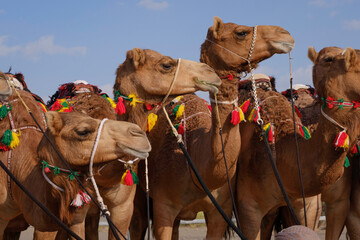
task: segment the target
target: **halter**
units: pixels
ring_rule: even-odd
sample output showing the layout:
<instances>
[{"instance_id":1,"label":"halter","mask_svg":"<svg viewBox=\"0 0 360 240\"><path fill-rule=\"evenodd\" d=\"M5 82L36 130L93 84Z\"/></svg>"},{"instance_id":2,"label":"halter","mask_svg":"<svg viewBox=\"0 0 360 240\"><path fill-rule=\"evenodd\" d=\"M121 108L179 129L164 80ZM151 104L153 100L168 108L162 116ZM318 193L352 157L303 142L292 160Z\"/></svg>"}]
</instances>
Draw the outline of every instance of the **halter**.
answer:
<instances>
[{"instance_id":1,"label":"halter","mask_svg":"<svg viewBox=\"0 0 360 240\"><path fill-rule=\"evenodd\" d=\"M102 212L106 211L106 214L110 215L110 213L107 209L106 205L104 204L103 199L100 194L96 182L94 178L93 171L93 162L95 154L97 148L101 133L101 131L106 120L107 121L109 119L105 118L103 119L102 119L99 125L96 138L95 141L91 154L89 165L89 177L94 187L97 198L97 200L99 203L101 207Z\"/></svg>"}]
</instances>

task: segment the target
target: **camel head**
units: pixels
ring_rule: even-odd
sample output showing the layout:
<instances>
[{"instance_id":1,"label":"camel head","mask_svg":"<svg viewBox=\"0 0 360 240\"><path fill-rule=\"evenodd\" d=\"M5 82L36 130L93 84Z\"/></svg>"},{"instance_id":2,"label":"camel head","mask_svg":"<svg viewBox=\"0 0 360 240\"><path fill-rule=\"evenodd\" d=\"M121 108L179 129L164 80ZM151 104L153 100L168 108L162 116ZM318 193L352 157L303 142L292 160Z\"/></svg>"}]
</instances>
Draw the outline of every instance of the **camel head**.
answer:
<instances>
[{"instance_id":1,"label":"camel head","mask_svg":"<svg viewBox=\"0 0 360 240\"><path fill-rule=\"evenodd\" d=\"M261 25L257 26L256 33L256 37L254 42L254 27L245 26L232 23L223 23L219 17L214 17L214 21L213 26L208 29L207 38L201 47L201 62L203 62L214 68L217 73L228 72L230 71L237 72L249 71L249 66L247 61L252 44L254 46L250 59L252 67L256 67L258 63L268 58L277 53L288 53L294 48L294 40L288 31L279 26Z\"/></svg>"},{"instance_id":2,"label":"camel head","mask_svg":"<svg viewBox=\"0 0 360 240\"><path fill-rule=\"evenodd\" d=\"M127 52L127 58L118 68L116 74L116 80L114 89L125 95L133 94L145 100L154 99L160 99L167 94L174 79L177 74L171 93L171 95L178 95L192 93L198 90L216 92L221 82L212 68L205 64L183 59L182 58L179 66L179 60L161 54L155 51L147 49L146 50L135 48Z\"/></svg>"},{"instance_id":3,"label":"camel head","mask_svg":"<svg viewBox=\"0 0 360 240\"><path fill-rule=\"evenodd\" d=\"M83 114L74 112L66 113L50 111L46 114L48 126L47 133L52 141L69 164L76 166L88 165L90 157L95 141L101 120L95 119ZM145 133L135 124L127 122L111 120L106 120L103 126L94 158L94 163L100 163L123 158L133 157L146 158L151 147ZM44 137L38 147L39 158L44 160L53 159L56 155L46 139Z\"/></svg>"},{"instance_id":4,"label":"camel head","mask_svg":"<svg viewBox=\"0 0 360 240\"><path fill-rule=\"evenodd\" d=\"M360 98L360 79L359 75L360 71L360 51L349 48L344 49L336 47L327 47L318 52L312 47L309 47L308 52L308 58L314 63L313 70L313 83L320 97L327 97L329 96L336 99L354 100L358 101Z\"/></svg>"},{"instance_id":5,"label":"camel head","mask_svg":"<svg viewBox=\"0 0 360 240\"><path fill-rule=\"evenodd\" d=\"M6 98L12 94L12 90L5 74L1 71L0 72L0 98Z\"/></svg>"}]
</instances>

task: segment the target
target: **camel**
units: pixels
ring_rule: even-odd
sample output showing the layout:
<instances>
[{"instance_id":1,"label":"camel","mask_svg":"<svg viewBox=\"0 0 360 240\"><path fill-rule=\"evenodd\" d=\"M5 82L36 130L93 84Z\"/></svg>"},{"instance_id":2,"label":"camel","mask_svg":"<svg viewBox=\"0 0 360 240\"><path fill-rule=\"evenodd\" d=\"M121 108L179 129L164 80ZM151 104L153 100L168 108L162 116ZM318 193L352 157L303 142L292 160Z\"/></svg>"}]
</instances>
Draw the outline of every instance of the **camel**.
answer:
<instances>
[{"instance_id":1,"label":"camel","mask_svg":"<svg viewBox=\"0 0 360 240\"><path fill-rule=\"evenodd\" d=\"M343 176L336 182L321 194L321 200L325 202L326 206L326 240L338 239L340 236L348 216L350 216L350 206L351 202L355 203L352 199L351 192L356 192L357 181L355 177L351 177L358 175L358 168L352 165L358 162L356 154L352 153L348 156L351 165L345 168ZM301 114L301 122L309 128L310 132L314 132L318 124L321 104L316 95L313 88L309 88L308 86L300 85L298 86L294 86L294 103L298 107ZM310 199L306 199L307 206L307 216L308 224L312 222L317 223L319 218L318 207L319 206L317 202L313 203ZM285 227L296 224L292 220L286 207L281 207L279 219L280 217ZM283 92L287 98L291 98L289 90ZM270 239L270 235L263 238L263 228L262 230L261 239ZM354 231L350 228L347 233L352 236ZM300 221L304 222L304 217L298 214ZM298 212L303 212L303 208L294 210ZM273 224L267 224L268 228ZM314 229L315 225L309 225Z\"/></svg>"},{"instance_id":2,"label":"camel","mask_svg":"<svg viewBox=\"0 0 360 240\"><path fill-rule=\"evenodd\" d=\"M144 50L136 48L127 52L127 57L124 63L119 66L117 73L128 76L129 79L119 82L122 86L124 93L131 94L136 94L136 99L143 99L146 103L159 102L166 94L169 90L169 87L174 80L175 74L177 71L177 78L171 90L171 94L184 94L193 92L200 89L205 90L211 89L215 91L217 86L220 84L220 80L210 67L204 64L182 59L180 65L176 60L151 50ZM111 217L118 229L125 235L129 226L133 208L132 204L136 188L135 185L129 186L119 184L122 178L122 174L126 170L123 163L116 162L112 162L99 167L100 169L95 177L97 183L101 194L111 214ZM76 94L67 88L75 89L72 85L65 89L73 102L71 108L73 111L82 112L96 118L110 117L114 118L115 111L109 108L110 104L103 103L105 100L95 94L86 93ZM87 223L91 226L87 226L86 235L86 239L98 239L97 229L99 217L98 209L91 207L88 213ZM61 97L65 97L59 90L50 101L49 105L56 105L56 98ZM111 239L115 237L109 231L109 238ZM147 117L147 112L144 112L142 117ZM136 171L136 164L132 169ZM142 128L146 130L146 126ZM59 87L63 89L66 87Z\"/></svg>"},{"instance_id":3,"label":"camel","mask_svg":"<svg viewBox=\"0 0 360 240\"><path fill-rule=\"evenodd\" d=\"M360 115L358 110L347 106L343 109L325 107L320 116L318 127L309 140L305 140L301 135L300 124L297 132L300 152L300 160L303 178L303 184L306 196L313 196L322 192L329 187L342 176L344 169L343 165L347 154L350 150L338 137L346 137L340 126L343 125L349 138L349 146L353 145L360 131L358 127ZM258 239L261 220L269 210L285 205L282 195L274 177L263 142L259 141L258 134L259 130L255 124L248 122L241 126L242 140L242 146L239 164L239 172L237 180L238 200L238 209L241 225L245 235L250 239ZM301 198L300 184L297 177L297 169L291 106L285 97L276 92L264 92L260 90L256 93L261 101L261 112L265 123L271 122L274 127L274 142L272 146L276 153L276 163L288 194L291 200ZM352 48L343 49L332 47L325 48L318 53L311 46L308 53L310 60L314 61L313 74L313 82L320 98L327 98L344 99L344 101L358 101L360 88L351 85L358 80L356 75L359 70L359 58L356 52ZM301 123L299 117L295 116L296 123ZM247 98L245 93L243 99Z\"/></svg>"},{"instance_id":4,"label":"camel","mask_svg":"<svg viewBox=\"0 0 360 240\"><path fill-rule=\"evenodd\" d=\"M223 23L220 18L215 17L213 26L209 28L207 39L201 47L201 61L212 67L220 77L224 77L217 96L220 104L219 113L221 120L220 125L214 112L209 114L208 107L203 100L193 95L186 95L179 101L167 107L167 110L173 112L176 106L184 105L184 117L176 120L174 115L171 119L177 124L182 123L185 129L183 136L185 144L190 155L206 184L223 207L226 213L230 216L232 209L228 191L227 181L219 133L219 129L221 126L230 178L235 175L237 161L240 149L239 124L231 124L231 115L237 102L238 90L238 73L250 71L246 60L253 41L254 42L251 57L252 66L256 67L259 62L277 53L285 53L291 50L294 45L294 40L287 31L280 27L274 26L257 26L257 38L253 37L253 27L242 26L232 23ZM226 224L206 196L186 162L182 153L178 147L169 127L165 128L166 122L164 115L159 114L159 121L148 135L150 141L155 143L149 158L149 177L150 193L153 203L153 210L155 235L157 239L172 239L174 221L176 227L180 219L194 219L198 211L205 211L208 227L207 238L221 238L226 229ZM146 230L145 211L143 201L137 198L142 196L141 191L137 191L135 201L136 206L130 230L132 239L143 238ZM210 98L215 99L214 94L210 92ZM215 105L212 101L211 108L215 110ZM139 172L143 169L141 164ZM224 50L224 45L229 51Z\"/></svg>"},{"instance_id":5,"label":"camel","mask_svg":"<svg viewBox=\"0 0 360 240\"><path fill-rule=\"evenodd\" d=\"M83 174L89 161L89 155L92 150L100 121L78 113L64 113L50 112L46 113L46 122L41 108L30 93L22 90L10 91L10 87L5 84L7 77L1 73L1 93L8 93L2 96L2 105L9 110L1 121L3 134L12 134L8 142L3 135L0 156L5 163L15 176L31 193L51 211L66 223L72 222L72 218L75 208L69 210L69 206L80 188L76 183L67 179L75 176L61 169L64 165L46 140L30 115L26 110L19 96L29 108L34 116L39 122L41 126L62 155L76 172L83 180ZM94 154L94 164L108 162L120 158L126 159L131 156L146 158L151 148L145 133L136 125L131 123L109 120L104 123L98 143L98 148ZM22 214L27 222L42 231L53 231L59 228L35 203L30 200L2 171L1 176L1 183L0 226L0 239L2 239L4 230L10 220ZM66 191L52 188L42 175L43 171L50 181ZM54 177L51 173L52 169L59 169L60 173ZM83 234L77 232L79 236Z\"/></svg>"}]
</instances>

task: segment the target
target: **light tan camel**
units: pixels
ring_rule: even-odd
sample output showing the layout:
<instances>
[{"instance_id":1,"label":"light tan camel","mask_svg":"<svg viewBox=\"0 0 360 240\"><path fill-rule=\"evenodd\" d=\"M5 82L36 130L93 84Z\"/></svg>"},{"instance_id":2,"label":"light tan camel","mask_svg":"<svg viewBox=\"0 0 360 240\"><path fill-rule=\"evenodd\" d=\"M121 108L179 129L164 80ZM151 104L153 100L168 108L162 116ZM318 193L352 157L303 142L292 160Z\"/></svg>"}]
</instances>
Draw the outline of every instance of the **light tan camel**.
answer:
<instances>
[{"instance_id":1,"label":"light tan camel","mask_svg":"<svg viewBox=\"0 0 360 240\"><path fill-rule=\"evenodd\" d=\"M224 145L230 177L234 177L240 146L239 126L231 123L231 115L234 109L238 94L238 72L245 72L249 70L246 60L253 41L254 46L251 56L251 60L254 67L261 61L270 57L276 53L284 53L290 51L294 45L294 41L290 34L281 27L273 26L257 26L257 38L253 37L254 28L230 23L224 24L219 18L215 17L213 26L209 28L207 39L201 48L201 61L215 69L216 73L224 79L217 95L219 102L219 112L221 120L220 125L215 114L210 114L208 108L203 100L193 95L187 95L179 102L169 107L170 111L176 105L181 104L185 105L185 113L181 121L185 127L184 140L191 157L209 189L214 190L221 187L220 191L213 191L214 195L230 217L232 208L229 196L225 168L223 159L219 129L221 127L224 141ZM166 122L163 115L159 115L159 122L148 135L150 140L155 143L149 159L150 194L153 202L155 236L159 239L171 239L174 221L178 223L180 219L194 219L198 211L205 211L208 227L207 238L222 238L226 228L226 224L217 211L208 199L186 162L184 156L178 147L176 140L171 134L169 127L165 128ZM146 223L140 215L146 213L144 208L136 207L131 228L131 239L138 239L144 237L144 231L138 230L146 228ZM227 79L228 75L235 76L234 80ZM214 112L215 106L213 102L211 106ZM211 99L215 98L214 94L210 94ZM176 124L180 121L172 119Z\"/></svg>"},{"instance_id":2,"label":"light tan camel","mask_svg":"<svg viewBox=\"0 0 360 240\"><path fill-rule=\"evenodd\" d=\"M75 182L70 182L67 178L67 174L59 174L53 177L49 172L48 178L61 188L67 190L63 192L52 188L42 175L41 161L45 161L49 164L59 167L63 166L56 154L37 127L16 93L14 92L10 96L2 96L2 104L10 110L1 121L2 134L6 130L11 129L13 133L10 145L2 140L2 149L0 157L21 183L41 202L51 211L66 223L72 222L72 216L74 209L69 209L70 203L76 195L79 188ZM84 170L84 165L88 164L89 155L92 149L100 121L77 113L62 113L50 112L46 114L47 120L47 128L46 133L75 171ZM94 156L94 163L106 162L131 155L145 158L151 148L145 133L134 124L108 120L103 127L97 150ZM8 222L19 214L23 214L28 223L43 231L51 231L59 228L41 209L27 197L13 181L9 180L2 170L0 177L2 183L0 203L0 239L3 239L3 232ZM18 92L35 117L40 123L45 130L45 117L41 108L30 93L18 89ZM4 75L0 74L2 85L6 87ZM9 88L4 87L0 92L8 92Z\"/></svg>"},{"instance_id":3,"label":"light tan camel","mask_svg":"<svg viewBox=\"0 0 360 240\"><path fill-rule=\"evenodd\" d=\"M330 186L342 176L344 170L343 166L346 155L351 149L334 146L334 141L342 130L335 122L346 128L350 140L349 147L355 142L360 130L358 126L360 118L360 112L356 109L349 107L342 109L326 107L320 117L319 124L311 139L305 140L299 135L300 160L303 178L303 183L306 196L312 196L320 193ZM239 173L237 183L238 211L240 215L241 226L248 239L256 239L259 235L259 230L262 217L270 210L285 204L271 168L263 142L259 142L257 125L248 122L241 127L243 137L248 133L249 139L242 138L242 147L239 164ZM360 93L358 73L359 69L359 58L354 49L349 48L345 50L333 47L325 48L318 53L313 48L309 48L309 58L314 62L313 75L313 82L319 96L325 98L330 97L347 101L358 101ZM276 163L291 201L301 197L300 185L297 176L296 154L292 124L292 109L286 98L277 93L257 91L261 102L262 114L264 121L273 123L275 128ZM296 123L301 120L296 116Z\"/></svg>"}]
</instances>

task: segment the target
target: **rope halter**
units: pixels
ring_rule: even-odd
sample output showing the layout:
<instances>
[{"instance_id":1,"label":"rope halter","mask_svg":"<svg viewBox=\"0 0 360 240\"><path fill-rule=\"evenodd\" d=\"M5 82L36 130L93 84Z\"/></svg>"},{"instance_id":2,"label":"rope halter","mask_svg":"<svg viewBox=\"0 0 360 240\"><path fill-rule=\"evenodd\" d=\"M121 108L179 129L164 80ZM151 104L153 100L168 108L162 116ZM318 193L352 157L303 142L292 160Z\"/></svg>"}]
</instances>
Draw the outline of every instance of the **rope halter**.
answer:
<instances>
[{"instance_id":1,"label":"rope halter","mask_svg":"<svg viewBox=\"0 0 360 240\"><path fill-rule=\"evenodd\" d=\"M161 103L161 105L164 105L165 102L169 96L174 86L175 82L176 81L180 66L181 60L181 58L178 59L178 64L176 70L173 80L170 85L169 89L167 93L163 99Z\"/></svg>"},{"instance_id":2,"label":"rope halter","mask_svg":"<svg viewBox=\"0 0 360 240\"><path fill-rule=\"evenodd\" d=\"M107 209L107 206L104 204L103 199L101 196L93 174L93 162L96 151L99 141L102 129L105 122L106 121L109 119L105 118L103 119L102 119L99 125L96 138L95 141L91 154L89 165L89 177L94 187L98 203L99 203L102 211L102 213L104 213L108 215L110 215L110 213Z\"/></svg>"}]
</instances>

